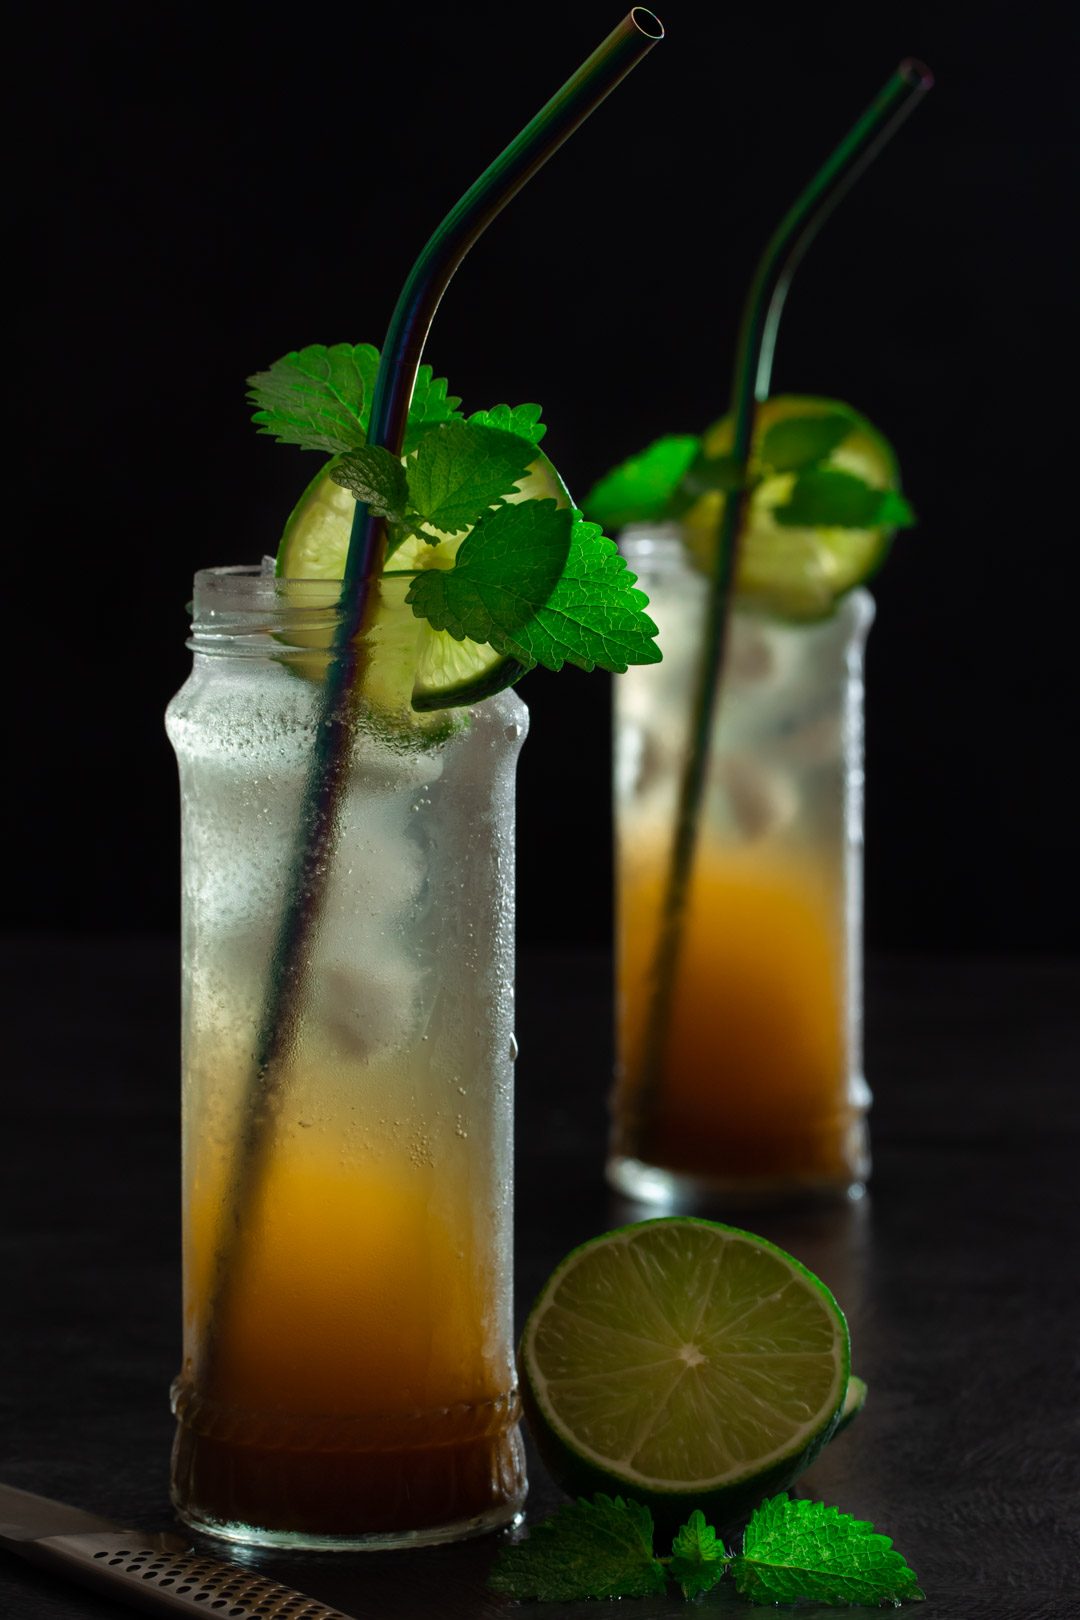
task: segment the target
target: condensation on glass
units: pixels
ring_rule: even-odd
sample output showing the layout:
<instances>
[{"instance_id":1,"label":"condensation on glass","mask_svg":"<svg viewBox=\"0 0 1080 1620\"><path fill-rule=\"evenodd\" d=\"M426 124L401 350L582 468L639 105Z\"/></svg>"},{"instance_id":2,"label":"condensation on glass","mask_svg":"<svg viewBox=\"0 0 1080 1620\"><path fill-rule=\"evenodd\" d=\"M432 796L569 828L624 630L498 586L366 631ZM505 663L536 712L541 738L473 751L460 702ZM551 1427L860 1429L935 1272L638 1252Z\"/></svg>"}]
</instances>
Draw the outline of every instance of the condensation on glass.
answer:
<instances>
[{"instance_id":1,"label":"condensation on glass","mask_svg":"<svg viewBox=\"0 0 1080 1620\"><path fill-rule=\"evenodd\" d=\"M362 707L317 927L305 956L301 1012L269 1093L252 1070L314 735L337 586L278 580L255 569L222 569L195 577L192 675L168 707L167 728L179 761L183 836L183 1365L174 1385L173 1502L188 1525L240 1542L300 1548L395 1546L454 1539L515 1520L525 1494L511 1316L514 773L528 713L515 694L403 723Z\"/></svg>"},{"instance_id":2,"label":"condensation on glass","mask_svg":"<svg viewBox=\"0 0 1080 1620\"><path fill-rule=\"evenodd\" d=\"M647 1059L649 1006L679 784L688 746L694 674L699 656L708 581L688 562L676 527L628 529L621 546L649 599L663 654L662 664L631 669L615 682L615 794L617 915L617 1060L608 1179L621 1193L653 1203L736 1207L802 1198L858 1198L870 1169L866 1113L870 1097L862 1069L863 651L874 605L864 589L843 598L831 618L791 624L745 610L734 612L671 1008L659 1061Z\"/></svg>"}]
</instances>

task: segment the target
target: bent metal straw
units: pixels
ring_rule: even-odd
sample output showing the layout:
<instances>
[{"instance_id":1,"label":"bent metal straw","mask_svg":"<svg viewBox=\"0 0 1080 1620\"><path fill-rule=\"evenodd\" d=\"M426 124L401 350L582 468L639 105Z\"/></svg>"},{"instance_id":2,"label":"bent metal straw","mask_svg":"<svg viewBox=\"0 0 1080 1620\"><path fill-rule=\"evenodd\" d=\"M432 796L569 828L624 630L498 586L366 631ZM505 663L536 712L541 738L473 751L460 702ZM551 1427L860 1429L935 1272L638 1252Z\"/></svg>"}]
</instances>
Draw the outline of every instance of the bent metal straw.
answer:
<instances>
[{"instance_id":1,"label":"bent metal straw","mask_svg":"<svg viewBox=\"0 0 1080 1620\"><path fill-rule=\"evenodd\" d=\"M680 787L668 875L663 899L647 1016L639 1107L646 1110L658 1084L673 1002L686 901L694 858L727 638L733 588L748 499L745 483L756 406L768 397L777 329L795 268L826 218L931 87L933 76L922 63L906 58L782 218L760 258L744 304L737 345L731 405L733 420L732 456L742 476L743 490L725 501L717 538L713 579L707 605L701 659L696 675L688 752Z\"/></svg>"},{"instance_id":2,"label":"bent metal straw","mask_svg":"<svg viewBox=\"0 0 1080 1620\"><path fill-rule=\"evenodd\" d=\"M302 1004L309 946L319 914L339 806L347 778L356 721L355 696L361 686L368 652L357 640L368 627L385 551L385 522L358 502L344 576L333 650L324 678L316 739L304 792L289 884L269 972L261 1026L233 1173L237 1210L247 1209L261 1174L263 1156L277 1104L279 1063L288 1048ZM374 391L368 442L400 455L408 409L428 332L444 291L470 248L497 214L663 36L663 26L649 10L636 6L459 200L429 240L404 284L384 342ZM215 1331L240 1235L237 1225L226 1232L216 1257L208 1339L212 1369Z\"/></svg>"}]
</instances>

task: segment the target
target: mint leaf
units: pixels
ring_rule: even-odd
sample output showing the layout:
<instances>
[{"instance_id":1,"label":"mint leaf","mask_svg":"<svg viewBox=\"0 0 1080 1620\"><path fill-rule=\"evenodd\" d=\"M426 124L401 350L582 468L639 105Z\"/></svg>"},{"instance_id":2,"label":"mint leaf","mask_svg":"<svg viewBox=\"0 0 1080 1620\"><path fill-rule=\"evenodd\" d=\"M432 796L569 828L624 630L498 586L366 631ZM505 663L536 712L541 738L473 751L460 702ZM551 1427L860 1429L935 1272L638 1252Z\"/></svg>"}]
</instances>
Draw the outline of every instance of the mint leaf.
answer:
<instances>
[{"instance_id":1,"label":"mint leaf","mask_svg":"<svg viewBox=\"0 0 1080 1620\"><path fill-rule=\"evenodd\" d=\"M431 366L423 363L419 367L409 410L407 424L403 442L403 453L408 454L417 444L430 427L446 421L461 420L461 414L457 409L461 402L460 397L448 395L448 384L445 378L434 377Z\"/></svg>"},{"instance_id":2,"label":"mint leaf","mask_svg":"<svg viewBox=\"0 0 1080 1620\"><path fill-rule=\"evenodd\" d=\"M378 363L378 352L369 345L336 344L330 347L315 344L276 360L269 370L249 377L248 401L260 407L252 416L260 432L273 436L279 441L334 454L366 443L366 425L363 412Z\"/></svg>"},{"instance_id":3,"label":"mint leaf","mask_svg":"<svg viewBox=\"0 0 1080 1620\"><path fill-rule=\"evenodd\" d=\"M837 411L822 414L788 417L771 425L763 436L758 453L759 459L775 473L798 471L822 462L852 431L855 425L851 418Z\"/></svg>"},{"instance_id":4,"label":"mint leaf","mask_svg":"<svg viewBox=\"0 0 1080 1620\"><path fill-rule=\"evenodd\" d=\"M512 434L476 424L453 421L438 426L426 433L406 462L409 500L420 522L453 535L473 525L490 508L515 489L534 457L533 444Z\"/></svg>"},{"instance_id":5,"label":"mint leaf","mask_svg":"<svg viewBox=\"0 0 1080 1620\"><path fill-rule=\"evenodd\" d=\"M858 476L841 469L811 468L799 473L786 503L773 507L772 516L779 525L795 527L835 527L865 529L884 527L905 527L914 522L914 515L908 503L897 492L874 489Z\"/></svg>"},{"instance_id":6,"label":"mint leaf","mask_svg":"<svg viewBox=\"0 0 1080 1620\"><path fill-rule=\"evenodd\" d=\"M378 349L369 344L352 345L344 343L330 346L315 344L285 355L265 371L248 378L250 403L260 407L252 417L259 430L280 441L335 454L365 445L369 422L371 401L380 358ZM458 397L448 395L446 379L434 377L430 365L419 366L403 446L407 453L426 430L437 423L460 418Z\"/></svg>"},{"instance_id":7,"label":"mint leaf","mask_svg":"<svg viewBox=\"0 0 1080 1620\"><path fill-rule=\"evenodd\" d=\"M489 409L475 412L467 419L470 423L499 429L529 440L537 446L547 432L547 426L541 421L542 407L537 404L524 404L514 407L501 403Z\"/></svg>"},{"instance_id":8,"label":"mint leaf","mask_svg":"<svg viewBox=\"0 0 1080 1620\"><path fill-rule=\"evenodd\" d=\"M737 491L750 481L746 470L733 454L726 453L710 457L699 456L691 466L682 482L682 493L692 499L703 493L718 490L726 494Z\"/></svg>"},{"instance_id":9,"label":"mint leaf","mask_svg":"<svg viewBox=\"0 0 1080 1620\"><path fill-rule=\"evenodd\" d=\"M872 1525L820 1503L790 1500L785 1493L768 1500L755 1510L746 1529L742 1551L731 1563L737 1592L757 1605L813 1600L827 1606L892 1603L921 1600L925 1597L905 1559L893 1549L891 1539L875 1532Z\"/></svg>"},{"instance_id":10,"label":"mint leaf","mask_svg":"<svg viewBox=\"0 0 1080 1620\"><path fill-rule=\"evenodd\" d=\"M723 1576L727 1567L728 1557L723 1543L717 1536L715 1529L707 1523L702 1510L694 1511L674 1539L669 1571L679 1584L685 1598L691 1599L711 1589Z\"/></svg>"},{"instance_id":11,"label":"mint leaf","mask_svg":"<svg viewBox=\"0 0 1080 1620\"><path fill-rule=\"evenodd\" d=\"M912 506L900 492L895 490L887 490L883 492L881 507L878 516L878 522L882 527L903 528L914 526L917 520Z\"/></svg>"},{"instance_id":12,"label":"mint leaf","mask_svg":"<svg viewBox=\"0 0 1080 1620\"><path fill-rule=\"evenodd\" d=\"M349 490L358 501L366 502L371 512L399 522L403 519L408 501L408 492L405 470L401 462L383 447L363 446L344 455L331 470L330 476L336 483Z\"/></svg>"},{"instance_id":13,"label":"mint leaf","mask_svg":"<svg viewBox=\"0 0 1080 1620\"><path fill-rule=\"evenodd\" d=\"M597 1494L591 1500L581 1499L560 1508L552 1517L532 1528L526 1541L502 1548L496 1558L488 1581L491 1589L521 1601L531 1599L573 1601L577 1599L631 1597L663 1593L666 1585L665 1573L652 1548L653 1524L649 1510L637 1502Z\"/></svg>"},{"instance_id":14,"label":"mint leaf","mask_svg":"<svg viewBox=\"0 0 1080 1620\"><path fill-rule=\"evenodd\" d=\"M530 668L538 664L557 672L568 661L588 671L598 666L615 673L624 671L628 665L660 661L656 627L642 610L647 602L613 543L597 527L550 500L530 500L500 507L484 516L459 547L453 569L422 571L411 583L406 598L417 615L457 638L486 642Z\"/></svg>"},{"instance_id":15,"label":"mint leaf","mask_svg":"<svg viewBox=\"0 0 1080 1620\"><path fill-rule=\"evenodd\" d=\"M573 513L550 500L531 500L499 507L485 515L460 545L452 569L429 569L417 574L409 586L406 601L437 630L446 630L458 640L468 638L507 651L510 640L550 599L565 568L570 551ZM536 657L518 652L517 657L530 668L538 661Z\"/></svg>"},{"instance_id":16,"label":"mint leaf","mask_svg":"<svg viewBox=\"0 0 1080 1620\"><path fill-rule=\"evenodd\" d=\"M547 601L520 628L491 637L492 645L528 664L538 664L557 672L566 661L588 671L598 666L612 673L623 673L629 665L659 662L662 656L654 641L658 628L642 611L648 599L638 588L613 542L604 536L599 526L575 515L567 564Z\"/></svg>"},{"instance_id":17,"label":"mint leaf","mask_svg":"<svg viewBox=\"0 0 1080 1620\"><path fill-rule=\"evenodd\" d=\"M653 521L663 517L670 502L699 450L700 440L693 436L666 436L654 442L638 455L631 458L599 480L584 500L584 508L590 519L607 528L616 529L630 523Z\"/></svg>"}]
</instances>

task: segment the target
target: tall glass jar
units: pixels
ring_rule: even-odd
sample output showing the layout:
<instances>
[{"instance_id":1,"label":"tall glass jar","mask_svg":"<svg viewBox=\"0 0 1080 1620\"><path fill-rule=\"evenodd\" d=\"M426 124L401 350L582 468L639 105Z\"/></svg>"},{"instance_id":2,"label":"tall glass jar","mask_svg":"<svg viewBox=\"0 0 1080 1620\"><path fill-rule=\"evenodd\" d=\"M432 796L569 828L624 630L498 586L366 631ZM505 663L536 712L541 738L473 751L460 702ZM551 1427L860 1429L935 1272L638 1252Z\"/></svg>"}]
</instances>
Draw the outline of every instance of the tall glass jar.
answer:
<instances>
[{"instance_id":1,"label":"tall glass jar","mask_svg":"<svg viewBox=\"0 0 1080 1620\"><path fill-rule=\"evenodd\" d=\"M526 1492L513 1359L511 1239L512 1161L514 773L528 712L511 691L476 706L422 717L361 706L317 924L305 954L300 1013L276 1075L253 1072L318 711L336 585L279 581L255 569L214 569L195 577L192 675L168 707L167 728L179 761L183 836L183 1366L174 1384L173 1502L189 1525L239 1542L302 1548L392 1546L449 1540L514 1520Z\"/></svg>"},{"instance_id":2,"label":"tall glass jar","mask_svg":"<svg viewBox=\"0 0 1080 1620\"><path fill-rule=\"evenodd\" d=\"M624 533L621 547L649 600L663 652L662 664L630 669L615 685L615 778L618 1028L608 1180L621 1193L655 1203L738 1207L802 1197L859 1196L869 1172L866 1089L861 1051L862 903L863 648L874 605L864 589L846 596L828 619L793 624L738 609L734 611L667 1034L657 1062L646 1064L645 1048L660 915L689 726L708 582L690 563L676 527L638 527Z\"/></svg>"}]
</instances>

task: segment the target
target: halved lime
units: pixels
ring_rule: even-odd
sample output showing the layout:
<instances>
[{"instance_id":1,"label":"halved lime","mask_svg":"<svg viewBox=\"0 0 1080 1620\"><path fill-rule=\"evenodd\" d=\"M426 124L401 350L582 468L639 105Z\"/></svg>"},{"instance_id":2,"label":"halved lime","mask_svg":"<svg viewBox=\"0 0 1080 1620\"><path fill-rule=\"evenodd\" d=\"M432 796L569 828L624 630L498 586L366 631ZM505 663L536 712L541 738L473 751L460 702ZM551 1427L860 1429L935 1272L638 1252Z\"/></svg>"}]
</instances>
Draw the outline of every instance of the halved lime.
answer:
<instances>
[{"instance_id":1,"label":"halved lime","mask_svg":"<svg viewBox=\"0 0 1080 1620\"><path fill-rule=\"evenodd\" d=\"M466 533L454 536L444 535L436 546L416 536L404 542L386 563L391 576L380 580L380 599L370 637L374 652L364 685L365 696L384 712L428 711L473 704L515 683L526 667L485 644L458 639L415 616L405 601L408 578L392 576L427 568L450 568ZM286 523L276 557L275 574L285 579L342 579L356 503L351 493L332 480L333 460L322 467L304 491ZM550 461L540 452L507 502L553 498L562 507L572 505L568 491ZM311 646L328 646L330 634L318 632L307 638Z\"/></svg>"},{"instance_id":2,"label":"halved lime","mask_svg":"<svg viewBox=\"0 0 1080 1620\"><path fill-rule=\"evenodd\" d=\"M558 1266L531 1310L518 1351L525 1407L541 1455L559 1484L572 1496L600 1492L633 1496L649 1505L660 1529L674 1530L696 1506L715 1523L731 1524L766 1496L785 1487L811 1462L834 1431L844 1405L850 1370L850 1344L845 1318L827 1286L790 1255L758 1236L718 1223L678 1216L637 1223L609 1232L577 1248Z\"/></svg>"},{"instance_id":3,"label":"halved lime","mask_svg":"<svg viewBox=\"0 0 1080 1620\"><path fill-rule=\"evenodd\" d=\"M788 500L795 478L794 472L765 477L751 494L748 527L743 537L737 577L739 601L790 618L815 618L829 613L838 598L876 573L887 555L894 531L890 528L789 527L776 522L773 511ZM788 417L841 414L851 419L852 429L822 465L856 474L874 489L899 490L899 468L888 441L862 416L844 403L815 397L779 396L765 401L757 410L752 457L769 427ZM711 571L720 519L726 497L721 491L709 491L698 499L681 520L690 554L703 569ZM705 433L701 446L708 457L731 450L734 424L729 414Z\"/></svg>"}]
</instances>

